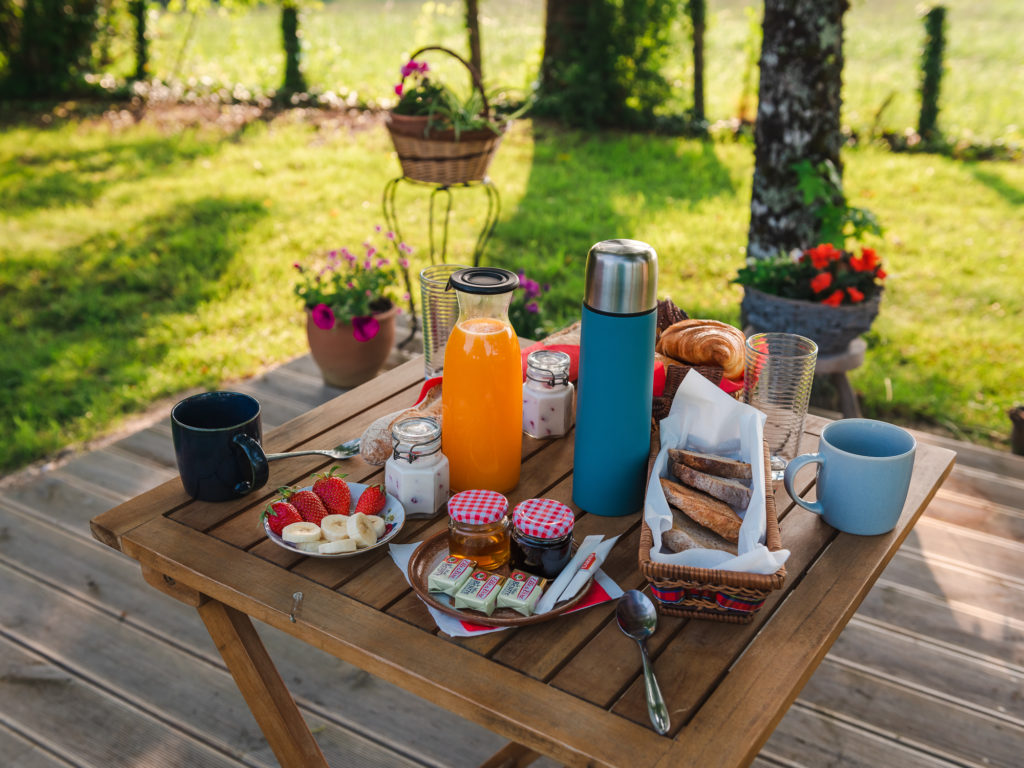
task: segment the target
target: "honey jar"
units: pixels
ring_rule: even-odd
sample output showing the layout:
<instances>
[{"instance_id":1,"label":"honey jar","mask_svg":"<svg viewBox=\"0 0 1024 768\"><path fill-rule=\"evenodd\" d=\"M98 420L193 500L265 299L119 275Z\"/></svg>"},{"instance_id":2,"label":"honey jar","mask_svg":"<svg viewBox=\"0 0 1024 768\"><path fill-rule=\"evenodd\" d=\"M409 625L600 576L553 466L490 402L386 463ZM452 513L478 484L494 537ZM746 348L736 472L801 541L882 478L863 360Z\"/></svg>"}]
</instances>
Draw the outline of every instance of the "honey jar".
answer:
<instances>
[{"instance_id":1,"label":"honey jar","mask_svg":"<svg viewBox=\"0 0 1024 768\"><path fill-rule=\"evenodd\" d=\"M449 520L449 554L475 560L479 569L494 570L508 563L510 556L510 524L507 516L508 502L503 495L495 491L474 489L456 493L448 500Z\"/></svg>"},{"instance_id":2,"label":"honey jar","mask_svg":"<svg viewBox=\"0 0 1024 768\"><path fill-rule=\"evenodd\" d=\"M574 516L572 511L568 506L552 499L529 499L518 504L513 510L512 551L513 568L549 579L557 577L571 559Z\"/></svg>"}]
</instances>

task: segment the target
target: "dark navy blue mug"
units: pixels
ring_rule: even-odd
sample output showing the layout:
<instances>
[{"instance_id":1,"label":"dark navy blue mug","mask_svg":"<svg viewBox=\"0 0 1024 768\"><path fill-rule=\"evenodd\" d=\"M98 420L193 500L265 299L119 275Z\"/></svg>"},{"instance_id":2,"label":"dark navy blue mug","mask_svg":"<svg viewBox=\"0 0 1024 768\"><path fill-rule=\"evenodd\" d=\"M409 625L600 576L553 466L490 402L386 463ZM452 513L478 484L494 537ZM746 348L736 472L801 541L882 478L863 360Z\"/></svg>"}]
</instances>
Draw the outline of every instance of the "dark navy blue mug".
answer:
<instances>
[{"instance_id":1,"label":"dark navy blue mug","mask_svg":"<svg viewBox=\"0 0 1024 768\"><path fill-rule=\"evenodd\" d=\"M206 501L225 501L240 497L266 484L269 473L266 455L262 447L260 404L255 398L242 393L223 391L196 394L181 401L171 410L171 426L178 468L185 491L193 498Z\"/></svg>"}]
</instances>

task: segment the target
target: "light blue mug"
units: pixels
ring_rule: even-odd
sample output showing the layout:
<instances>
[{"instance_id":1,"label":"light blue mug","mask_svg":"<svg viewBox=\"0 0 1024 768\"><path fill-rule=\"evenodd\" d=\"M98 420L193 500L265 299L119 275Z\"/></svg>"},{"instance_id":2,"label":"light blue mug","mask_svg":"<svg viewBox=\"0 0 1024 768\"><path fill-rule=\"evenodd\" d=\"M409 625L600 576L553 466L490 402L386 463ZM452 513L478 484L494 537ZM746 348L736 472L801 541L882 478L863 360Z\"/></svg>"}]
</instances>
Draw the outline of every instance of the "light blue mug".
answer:
<instances>
[{"instance_id":1,"label":"light blue mug","mask_svg":"<svg viewBox=\"0 0 1024 768\"><path fill-rule=\"evenodd\" d=\"M800 455L791 461L785 471L784 482L786 491L797 504L821 516L829 525L843 532L860 535L878 535L891 531L897 523L907 496L913 469L916 441L907 431L888 423L866 419L849 419L832 422L822 431L818 453ZM818 501L813 502L800 498L794 487L795 477L802 466L818 463L816 492Z\"/></svg>"}]
</instances>

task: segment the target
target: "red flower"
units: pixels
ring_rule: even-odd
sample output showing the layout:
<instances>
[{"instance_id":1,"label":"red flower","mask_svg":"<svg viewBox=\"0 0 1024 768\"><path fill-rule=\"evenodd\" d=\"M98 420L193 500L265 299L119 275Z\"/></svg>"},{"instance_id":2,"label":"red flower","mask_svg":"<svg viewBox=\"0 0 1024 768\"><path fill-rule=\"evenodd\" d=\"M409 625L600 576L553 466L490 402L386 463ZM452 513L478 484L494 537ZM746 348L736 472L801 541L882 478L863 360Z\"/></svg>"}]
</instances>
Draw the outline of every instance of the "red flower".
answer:
<instances>
[{"instance_id":1,"label":"red flower","mask_svg":"<svg viewBox=\"0 0 1024 768\"><path fill-rule=\"evenodd\" d=\"M807 251L807 255L811 257L812 265L817 269L824 269L830 261L840 258L841 254L834 246L829 243L824 243Z\"/></svg>"},{"instance_id":2,"label":"red flower","mask_svg":"<svg viewBox=\"0 0 1024 768\"><path fill-rule=\"evenodd\" d=\"M835 290L828 298L824 299L821 303L829 306L838 307L841 303L843 299L843 290Z\"/></svg>"},{"instance_id":3,"label":"red flower","mask_svg":"<svg viewBox=\"0 0 1024 768\"><path fill-rule=\"evenodd\" d=\"M818 275L810 281L810 288L816 293L824 292L832 283L833 279L831 273L826 272Z\"/></svg>"},{"instance_id":4,"label":"red flower","mask_svg":"<svg viewBox=\"0 0 1024 768\"><path fill-rule=\"evenodd\" d=\"M864 300L864 294L859 290L853 287L847 287L847 294L853 303L858 303Z\"/></svg>"},{"instance_id":5,"label":"red flower","mask_svg":"<svg viewBox=\"0 0 1024 768\"><path fill-rule=\"evenodd\" d=\"M875 271L875 277L880 280L884 280L887 276L887 273L882 269L880 268Z\"/></svg>"},{"instance_id":6,"label":"red flower","mask_svg":"<svg viewBox=\"0 0 1024 768\"><path fill-rule=\"evenodd\" d=\"M861 257L857 258L851 258L850 263L852 270L859 272L869 272L875 269L879 264L879 260L875 251L867 247L863 248Z\"/></svg>"}]
</instances>

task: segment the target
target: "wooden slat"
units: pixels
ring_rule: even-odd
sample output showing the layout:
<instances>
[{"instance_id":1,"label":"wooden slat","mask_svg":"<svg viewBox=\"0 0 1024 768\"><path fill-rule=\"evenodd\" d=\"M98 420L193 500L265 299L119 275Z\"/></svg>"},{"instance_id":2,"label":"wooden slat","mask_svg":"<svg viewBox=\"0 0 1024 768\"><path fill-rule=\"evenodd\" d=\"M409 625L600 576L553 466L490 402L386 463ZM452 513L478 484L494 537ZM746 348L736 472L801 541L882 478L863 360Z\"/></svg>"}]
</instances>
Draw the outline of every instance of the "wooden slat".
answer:
<instances>
[{"instance_id":1,"label":"wooden slat","mask_svg":"<svg viewBox=\"0 0 1024 768\"><path fill-rule=\"evenodd\" d=\"M176 476L178 472L152 462L125 454L112 446L88 452L73 459L61 467L61 471L97 486L120 499L126 499L140 494Z\"/></svg>"},{"instance_id":2,"label":"wooden slat","mask_svg":"<svg viewBox=\"0 0 1024 768\"><path fill-rule=\"evenodd\" d=\"M6 768L67 768L75 765L45 750L41 747L0 723L0 753L4 758Z\"/></svg>"},{"instance_id":3,"label":"wooden slat","mask_svg":"<svg viewBox=\"0 0 1024 768\"><path fill-rule=\"evenodd\" d=\"M799 700L789 710L765 745L759 757L771 760L773 764L787 766L840 766L844 768L877 768L881 766L898 766L902 768L962 768L963 762L950 762L931 751L924 752L920 748L909 746L899 739L881 734L842 712L834 713L810 707Z\"/></svg>"},{"instance_id":4,"label":"wooden slat","mask_svg":"<svg viewBox=\"0 0 1024 768\"><path fill-rule=\"evenodd\" d=\"M211 600L200 605L197 610L249 707L283 768L312 768L316 766L327 766L326 760L255 630L248 616L215 600Z\"/></svg>"},{"instance_id":5,"label":"wooden slat","mask_svg":"<svg viewBox=\"0 0 1024 768\"><path fill-rule=\"evenodd\" d=\"M237 760L118 700L53 664L39 654L29 651L0 634L0 709L9 727L29 736L48 751L62 756L75 765L116 766L152 765L198 768L239 768Z\"/></svg>"},{"instance_id":6,"label":"wooden slat","mask_svg":"<svg viewBox=\"0 0 1024 768\"><path fill-rule=\"evenodd\" d=\"M963 495L985 498L997 504L1017 509L1024 509L1024 473L1012 475L1002 475L971 467L957 467L956 471L949 476L946 486L949 490Z\"/></svg>"},{"instance_id":7,"label":"wooden slat","mask_svg":"<svg viewBox=\"0 0 1024 768\"><path fill-rule=\"evenodd\" d=\"M552 689L437 637L383 615L372 608L325 589L260 560L234 558L230 546L161 518L134 529L123 538L127 554L218 600L230 600L236 608L426 698L443 702L446 708L518 742L574 766L590 761L597 765L627 764L637 753L657 757L671 742L616 716L598 712L580 700ZM304 591L303 608L296 624L287 619L293 591ZM560 719L553 723L550 712L557 711ZM494 691L503 692L496 700ZM541 699L547 706L536 706Z\"/></svg>"},{"instance_id":8,"label":"wooden slat","mask_svg":"<svg viewBox=\"0 0 1024 768\"><path fill-rule=\"evenodd\" d=\"M762 743L746 739L718 739L719 732L761 734L767 737L870 588L929 501L939 483L949 473L954 457L950 451L921 445L907 502L895 531L875 537L859 537L839 533L762 630L756 642L747 648L660 764L667 767L683 764L705 765L710 763L745 764L755 757Z\"/></svg>"},{"instance_id":9,"label":"wooden slat","mask_svg":"<svg viewBox=\"0 0 1024 768\"><path fill-rule=\"evenodd\" d=\"M923 696L896 683L847 666L839 665L827 657L801 694L802 701L857 719L893 739L898 738L906 744L926 746L957 761L1014 768L1020 765L1021 746L1024 742L1024 727L979 713L974 710L932 697Z\"/></svg>"},{"instance_id":10,"label":"wooden slat","mask_svg":"<svg viewBox=\"0 0 1024 768\"><path fill-rule=\"evenodd\" d=\"M861 669L870 674L920 692L925 697L945 700L986 714L995 719L1008 719L1024 726L1024 711L1019 711L1024 690L1024 668L998 659L980 659L947 646L908 636L879 623L864 622L855 616L831 649L828 657L835 662Z\"/></svg>"},{"instance_id":11,"label":"wooden slat","mask_svg":"<svg viewBox=\"0 0 1024 768\"><path fill-rule=\"evenodd\" d=\"M1024 622L1014 622L974 601L967 603L951 603L942 596L934 595L903 585L883 574L862 605L858 615L867 620L882 622L889 627L899 627L902 632L943 643L979 657L1000 659L1018 666L1024 666Z\"/></svg>"},{"instance_id":12,"label":"wooden slat","mask_svg":"<svg viewBox=\"0 0 1024 768\"><path fill-rule=\"evenodd\" d=\"M981 495L969 495L949 490L945 486L940 489L926 511L926 517L943 521L1019 542L1024 542L1024 514L1021 510L993 503Z\"/></svg>"}]
</instances>

